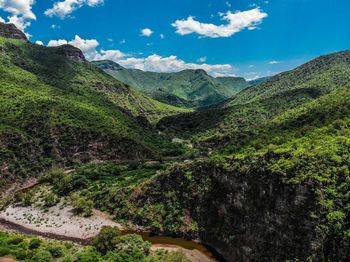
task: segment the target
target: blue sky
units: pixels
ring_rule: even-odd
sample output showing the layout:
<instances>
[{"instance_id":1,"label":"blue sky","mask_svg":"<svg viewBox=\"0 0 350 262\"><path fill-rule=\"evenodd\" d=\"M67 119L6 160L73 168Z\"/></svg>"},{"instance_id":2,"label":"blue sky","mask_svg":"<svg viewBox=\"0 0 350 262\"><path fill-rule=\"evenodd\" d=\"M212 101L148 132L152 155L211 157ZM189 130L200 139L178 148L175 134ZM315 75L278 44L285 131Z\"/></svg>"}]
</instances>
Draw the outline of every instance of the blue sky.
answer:
<instances>
[{"instance_id":1,"label":"blue sky","mask_svg":"<svg viewBox=\"0 0 350 262\"><path fill-rule=\"evenodd\" d=\"M203 68L213 75L236 75L251 79L268 75L291 69L317 56L350 48L350 0L344 0L214 0L59 0L0 0L0 16L2 20L14 22L31 36L30 41L40 41L46 45L56 45L68 42L81 48L89 59L111 59L127 67L153 71L176 71L188 68Z\"/></svg>"}]
</instances>

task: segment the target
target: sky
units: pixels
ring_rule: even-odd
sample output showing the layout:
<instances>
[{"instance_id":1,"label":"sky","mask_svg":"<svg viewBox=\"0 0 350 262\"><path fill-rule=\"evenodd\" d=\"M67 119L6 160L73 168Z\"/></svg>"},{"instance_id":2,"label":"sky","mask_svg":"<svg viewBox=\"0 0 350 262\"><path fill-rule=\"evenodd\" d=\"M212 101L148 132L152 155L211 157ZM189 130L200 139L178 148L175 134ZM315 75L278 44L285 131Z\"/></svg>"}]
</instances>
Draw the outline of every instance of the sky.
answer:
<instances>
[{"instance_id":1,"label":"sky","mask_svg":"<svg viewBox=\"0 0 350 262\"><path fill-rule=\"evenodd\" d=\"M280 72L292 69L313 58L333 52L350 49L350 0L344 0L134 0L0 0L0 21L14 23L30 37L30 41L45 45L52 46L69 43L81 49L89 60L110 59L128 68L135 68L147 71L164 72L174 72L186 69L202 68L214 76L242 76L249 80L276 74Z\"/></svg>"}]
</instances>

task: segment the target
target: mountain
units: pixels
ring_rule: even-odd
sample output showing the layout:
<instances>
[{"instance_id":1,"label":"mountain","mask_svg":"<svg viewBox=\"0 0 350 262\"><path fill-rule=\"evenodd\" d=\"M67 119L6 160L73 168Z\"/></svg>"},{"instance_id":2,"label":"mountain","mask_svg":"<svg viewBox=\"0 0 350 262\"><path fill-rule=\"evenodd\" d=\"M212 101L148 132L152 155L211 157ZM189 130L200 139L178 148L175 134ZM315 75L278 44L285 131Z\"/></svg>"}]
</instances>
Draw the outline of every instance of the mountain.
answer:
<instances>
[{"instance_id":1,"label":"mountain","mask_svg":"<svg viewBox=\"0 0 350 262\"><path fill-rule=\"evenodd\" d=\"M248 81L249 85L252 86L259 84L269 79L271 77L263 77L261 78L260 78L253 80Z\"/></svg>"},{"instance_id":2,"label":"mountain","mask_svg":"<svg viewBox=\"0 0 350 262\"><path fill-rule=\"evenodd\" d=\"M211 109L203 110L188 114L182 114L171 117L166 117L160 121L158 125L160 129L165 130L178 136L191 136L191 134L197 134L194 143L205 144L205 147L223 147L227 144L236 144L238 149L243 143L242 137L247 136L246 132L251 133L257 133L260 128L266 126L273 118L286 111L294 108L331 92L339 87L347 84L349 80L349 51L344 51L321 57L311 61L291 71L280 74L270 78L262 83L244 90L223 103L218 107Z\"/></svg>"},{"instance_id":3,"label":"mountain","mask_svg":"<svg viewBox=\"0 0 350 262\"><path fill-rule=\"evenodd\" d=\"M127 69L111 61L95 61L94 64L106 72L120 81L129 85L160 101L177 106L192 107L204 107L219 103L231 97L245 88L248 87L248 83L243 78L227 77L221 77L215 78L210 76L203 70L186 70L175 73L165 73L145 72L141 70L133 69Z\"/></svg>"},{"instance_id":4,"label":"mountain","mask_svg":"<svg viewBox=\"0 0 350 262\"><path fill-rule=\"evenodd\" d=\"M344 51L320 57L289 72L283 73L238 94L219 109L206 110L179 116L161 121L160 125L172 135L182 135L192 142L201 152L207 150L211 157L197 161L175 165L170 169L129 193L132 197L125 202L115 201L117 211L123 210L121 217L127 217L152 228L174 234L200 238L203 242L215 247L228 261L257 261L263 259L275 261L297 260L334 261L346 261L349 256L350 244L349 180L350 160L350 51Z\"/></svg>"},{"instance_id":5,"label":"mountain","mask_svg":"<svg viewBox=\"0 0 350 262\"><path fill-rule=\"evenodd\" d=\"M69 166L82 162L105 160L131 160L157 158L164 152L172 148L171 143L158 136L148 121L155 121L165 115L177 113L185 110L163 104L129 88L86 61L82 52L73 46L65 45L58 47L47 47L33 44L24 39L20 31L12 25L0 24L0 32L5 32L0 39L0 151L1 184L12 179L40 173L54 165Z\"/></svg>"}]
</instances>

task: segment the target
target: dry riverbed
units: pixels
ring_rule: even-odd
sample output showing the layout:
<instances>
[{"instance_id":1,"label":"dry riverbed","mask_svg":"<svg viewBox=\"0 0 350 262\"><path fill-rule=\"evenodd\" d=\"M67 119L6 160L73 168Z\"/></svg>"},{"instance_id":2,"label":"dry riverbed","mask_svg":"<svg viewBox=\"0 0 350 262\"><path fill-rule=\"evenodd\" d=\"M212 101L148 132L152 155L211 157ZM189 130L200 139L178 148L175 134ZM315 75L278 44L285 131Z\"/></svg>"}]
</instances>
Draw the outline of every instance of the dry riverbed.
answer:
<instances>
[{"instance_id":1,"label":"dry riverbed","mask_svg":"<svg viewBox=\"0 0 350 262\"><path fill-rule=\"evenodd\" d=\"M122 230L123 229L121 225L115 222L107 215L97 210L93 210L93 216L86 218L74 216L72 212L72 206L61 207L58 205L45 211L37 207L20 207L10 206L4 211L0 212L0 220L19 226L20 228L29 230L33 234L37 233L38 235L48 234L48 237L53 236L58 236L76 239L86 240L90 239L98 234L103 226L109 226L116 227ZM175 251L179 251L185 254L188 259L192 262L207 262L216 261L198 250L194 250L186 249L180 246L163 244L153 244L150 250L154 252L161 249L166 250L170 252ZM0 230L4 230L1 226L0 224Z\"/></svg>"},{"instance_id":2,"label":"dry riverbed","mask_svg":"<svg viewBox=\"0 0 350 262\"><path fill-rule=\"evenodd\" d=\"M103 226L110 226L122 229L120 225L114 222L105 215L95 209L93 216L86 218L74 216L72 212L72 207L66 207L60 208L57 206L49 208L47 212L35 207L15 207L11 206L0 213L0 219L4 220L28 229L37 231L44 233L52 234L81 239L88 239L97 235Z\"/></svg>"}]
</instances>

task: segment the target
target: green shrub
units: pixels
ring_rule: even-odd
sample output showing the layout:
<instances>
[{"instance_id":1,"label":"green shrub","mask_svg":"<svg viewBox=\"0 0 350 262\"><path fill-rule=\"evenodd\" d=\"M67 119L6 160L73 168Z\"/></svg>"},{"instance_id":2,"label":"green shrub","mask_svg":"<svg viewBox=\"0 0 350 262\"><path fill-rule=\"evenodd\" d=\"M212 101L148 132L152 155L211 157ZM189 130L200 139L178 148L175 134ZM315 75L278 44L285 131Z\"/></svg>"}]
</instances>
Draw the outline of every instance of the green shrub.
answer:
<instances>
[{"instance_id":1,"label":"green shrub","mask_svg":"<svg viewBox=\"0 0 350 262\"><path fill-rule=\"evenodd\" d=\"M76 195L72 197L72 205L74 209L74 213L77 215L82 215L80 216L88 217L92 215L92 212L94 204L93 201L81 196Z\"/></svg>"},{"instance_id":2,"label":"green shrub","mask_svg":"<svg viewBox=\"0 0 350 262\"><path fill-rule=\"evenodd\" d=\"M17 245L23 242L24 238L23 240L23 237L17 236L11 236L13 237L9 237L6 242L9 245Z\"/></svg>"},{"instance_id":3,"label":"green shrub","mask_svg":"<svg viewBox=\"0 0 350 262\"><path fill-rule=\"evenodd\" d=\"M10 254L10 249L8 247L4 247L0 246L0 257L6 256Z\"/></svg>"},{"instance_id":4,"label":"green shrub","mask_svg":"<svg viewBox=\"0 0 350 262\"><path fill-rule=\"evenodd\" d=\"M40 239L36 238L35 238L31 240L29 244L29 249L35 249L39 248L42 242Z\"/></svg>"},{"instance_id":5,"label":"green shrub","mask_svg":"<svg viewBox=\"0 0 350 262\"><path fill-rule=\"evenodd\" d=\"M49 245L48 250L54 258L58 258L63 256L63 252L62 247L58 246L50 246Z\"/></svg>"},{"instance_id":6,"label":"green shrub","mask_svg":"<svg viewBox=\"0 0 350 262\"><path fill-rule=\"evenodd\" d=\"M93 245L99 253L105 254L109 251L113 251L116 247L117 239L121 234L121 232L117 228L106 226L107 227L103 227L98 235L93 241Z\"/></svg>"},{"instance_id":7,"label":"green shrub","mask_svg":"<svg viewBox=\"0 0 350 262\"><path fill-rule=\"evenodd\" d=\"M84 251L77 254L75 262L96 262L103 261L100 254L93 250L87 250L89 251Z\"/></svg>"},{"instance_id":8,"label":"green shrub","mask_svg":"<svg viewBox=\"0 0 350 262\"><path fill-rule=\"evenodd\" d=\"M53 258L50 252L46 250L41 250L39 249L34 255L31 260L33 262L51 262Z\"/></svg>"}]
</instances>

